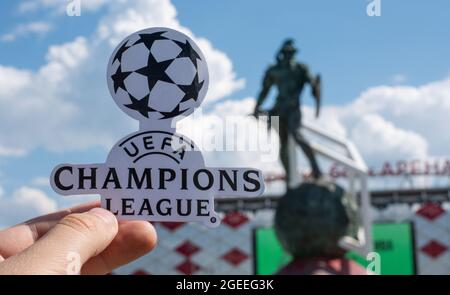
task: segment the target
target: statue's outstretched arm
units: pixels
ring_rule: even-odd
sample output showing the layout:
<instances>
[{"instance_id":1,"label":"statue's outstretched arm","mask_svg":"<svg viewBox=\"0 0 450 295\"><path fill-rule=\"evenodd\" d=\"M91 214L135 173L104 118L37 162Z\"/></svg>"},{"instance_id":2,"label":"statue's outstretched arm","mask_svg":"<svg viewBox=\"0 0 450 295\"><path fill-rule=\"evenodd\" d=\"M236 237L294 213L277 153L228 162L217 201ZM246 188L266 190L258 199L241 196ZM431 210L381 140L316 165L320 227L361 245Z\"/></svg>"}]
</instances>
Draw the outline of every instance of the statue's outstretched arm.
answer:
<instances>
[{"instance_id":1,"label":"statue's outstretched arm","mask_svg":"<svg viewBox=\"0 0 450 295\"><path fill-rule=\"evenodd\" d=\"M259 109L259 108L263 103L267 97L268 94L270 89L273 84L273 80L271 76L270 71L267 71L264 77L263 82L262 89L259 94L257 98L257 100L255 108L255 114Z\"/></svg>"}]
</instances>

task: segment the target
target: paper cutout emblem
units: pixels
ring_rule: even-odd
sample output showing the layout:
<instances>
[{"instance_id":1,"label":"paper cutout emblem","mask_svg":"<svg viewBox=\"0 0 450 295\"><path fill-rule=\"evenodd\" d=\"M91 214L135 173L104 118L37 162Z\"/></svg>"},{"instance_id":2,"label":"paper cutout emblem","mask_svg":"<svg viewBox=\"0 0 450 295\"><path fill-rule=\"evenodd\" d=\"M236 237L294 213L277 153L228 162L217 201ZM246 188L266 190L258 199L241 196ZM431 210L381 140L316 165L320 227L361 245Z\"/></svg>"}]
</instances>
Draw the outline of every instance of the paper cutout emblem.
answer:
<instances>
[{"instance_id":1,"label":"paper cutout emblem","mask_svg":"<svg viewBox=\"0 0 450 295\"><path fill-rule=\"evenodd\" d=\"M202 222L209 226L217 226L220 222L218 214L214 210L214 196L235 197L255 197L263 194L264 186L261 170L249 168L206 168L202 154L191 140L175 131L175 120L192 113L202 102L206 94L208 86L208 70L204 56L195 43L187 36L177 31L167 28L150 28L135 33L124 39L113 52L109 61L107 71L107 82L110 93L120 109L140 123L139 131L131 134L120 140L111 150L105 163L80 165L62 164L54 168L51 177L52 188L61 195L88 194L101 194L101 206L111 211L120 219L138 219L154 221L195 221Z\"/></svg>"}]
</instances>

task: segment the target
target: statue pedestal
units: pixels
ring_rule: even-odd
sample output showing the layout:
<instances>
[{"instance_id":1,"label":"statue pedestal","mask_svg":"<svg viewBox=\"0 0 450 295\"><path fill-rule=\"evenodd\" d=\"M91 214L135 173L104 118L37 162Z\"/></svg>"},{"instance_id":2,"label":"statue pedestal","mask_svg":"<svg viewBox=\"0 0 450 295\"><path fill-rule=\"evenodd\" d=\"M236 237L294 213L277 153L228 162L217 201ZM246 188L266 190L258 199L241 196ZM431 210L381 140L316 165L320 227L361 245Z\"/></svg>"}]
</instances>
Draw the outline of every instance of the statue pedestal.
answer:
<instances>
[{"instance_id":1,"label":"statue pedestal","mask_svg":"<svg viewBox=\"0 0 450 295\"><path fill-rule=\"evenodd\" d=\"M279 200L275 215L275 231L279 240L285 249L294 257L300 259L304 258L319 257L342 258L346 251L339 244L340 239L345 236L350 236L355 237L358 226L357 207L348 194L339 186L333 183L321 180L321 181L306 182L295 188L288 190L286 194Z\"/></svg>"},{"instance_id":2,"label":"statue pedestal","mask_svg":"<svg viewBox=\"0 0 450 295\"><path fill-rule=\"evenodd\" d=\"M297 153L296 151L297 145L292 135L290 134L289 133L287 143L288 147L287 147L289 163L289 168L288 179L286 179L287 187L288 189L292 189L298 187L300 183L299 172L298 174L297 165Z\"/></svg>"}]
</instances>

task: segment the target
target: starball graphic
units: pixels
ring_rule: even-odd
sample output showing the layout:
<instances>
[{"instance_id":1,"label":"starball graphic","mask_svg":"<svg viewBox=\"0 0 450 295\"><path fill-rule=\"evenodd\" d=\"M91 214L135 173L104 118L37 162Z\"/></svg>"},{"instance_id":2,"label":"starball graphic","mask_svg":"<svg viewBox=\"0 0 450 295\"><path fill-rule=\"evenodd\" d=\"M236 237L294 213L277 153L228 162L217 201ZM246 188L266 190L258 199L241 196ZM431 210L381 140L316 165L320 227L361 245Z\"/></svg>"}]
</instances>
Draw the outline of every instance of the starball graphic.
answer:
<instances>
[{"instance_id":1,"label":"starball graphic","mask_svg":"<svg viewBox=\"0 0 450 295\"><path fill-rule=\"evenodd\" d=\"M262 194L265 189L261 170L249 168L216 168L206 167L202 153L190 139L183 135L177 134L174 126L177 119L190 114L199 106L205 97L208 87L208 71L206 61L198 46L187 36L177 31L167 28L150 28L135 33L124 39L113 52L109 61L107 71L107 82L110 93L120 109L140 123L139 131L131 134L120 140L111 150L105 163L80 165L62 164L54 168L51 177L52 188L58 193L64 195L89 194L101 194L101 206L111 211L120 219L139 219L153 221L198 221L212 227L220 224L219 216L214 210L214 197L256 197Z\"/></svg>"}]
</instances>

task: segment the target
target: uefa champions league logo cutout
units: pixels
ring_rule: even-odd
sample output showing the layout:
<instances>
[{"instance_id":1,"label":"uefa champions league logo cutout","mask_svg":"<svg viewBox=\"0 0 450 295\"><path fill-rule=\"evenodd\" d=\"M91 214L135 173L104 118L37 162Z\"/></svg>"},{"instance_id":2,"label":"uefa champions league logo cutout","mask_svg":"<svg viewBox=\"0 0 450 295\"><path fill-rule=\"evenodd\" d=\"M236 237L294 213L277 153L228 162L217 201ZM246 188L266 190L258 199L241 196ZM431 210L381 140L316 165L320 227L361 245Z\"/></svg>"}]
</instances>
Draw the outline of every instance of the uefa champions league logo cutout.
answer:
<instances>
[{"instance_id":1,"label":"uefa champions league logo cutout","mask_svg":"<svg viewBox=\"0 0 450 295\"><path fill-rule=\"evenodd\" d=\"M139 131L131 134L120 140L111 150L105 163L80 165L62 164L54 168L51 177L52 188L61 195L100 194L102 207L111 211L120 219L137 219L153 221L195 221L202 222L211 227L219 225L220 221L218 215L214 210L214 197L255 197L261 195L265 189L261 171L250 168L206 168L202 154L193 142L183 135L175 133L175 120L192 113L202 102L206 94L208 86L208 70L204 56L195 43L187 36L177 31L166 28L150 28L135 33L124 39L113 52L109 61L107 71L107 82L110 93L120 109L140 123Z\"/></svg>"}]
</instances>

